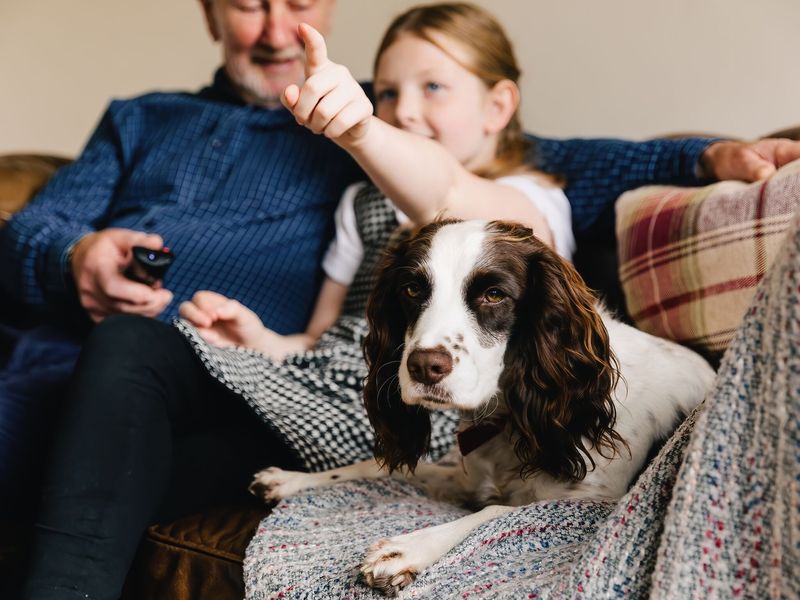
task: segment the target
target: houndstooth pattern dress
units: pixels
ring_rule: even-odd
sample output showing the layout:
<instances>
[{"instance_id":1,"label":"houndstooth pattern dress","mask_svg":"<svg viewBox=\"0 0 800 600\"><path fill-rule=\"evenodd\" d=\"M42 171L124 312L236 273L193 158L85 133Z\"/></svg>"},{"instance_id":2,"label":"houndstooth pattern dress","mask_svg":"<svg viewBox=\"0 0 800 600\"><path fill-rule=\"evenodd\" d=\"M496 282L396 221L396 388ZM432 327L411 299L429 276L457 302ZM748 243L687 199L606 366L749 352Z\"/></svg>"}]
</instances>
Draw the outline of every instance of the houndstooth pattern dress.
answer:
<instances>
[{"instance_id":1,"label":"houndstooth pattern dress","mask_svg":"<svg viewBox=\"0 0 800 600\"><path fill-rule=\"evenodd\" d=\"M382 193L371 184L360 189L354 200L355 214L364 249L364 258L348 290L340 319L321 337L314 350L289 356L280 364L258 352L243 348L221 348L210 345L201 338L194 327L184 320L176 320L175 325L187 338L210 374L246 401L272 431L291 447L309 470L318 471L346 465L372 457L374 438L362 401L362 390L367 371L361 348L367 329L365 310L368 297L375 281L375 270L382 251L398 227L395 212ZM456 413L433 413L430 458L435 459L446 453L452 443L457 417Z\"/></svg>"}]
</instances>

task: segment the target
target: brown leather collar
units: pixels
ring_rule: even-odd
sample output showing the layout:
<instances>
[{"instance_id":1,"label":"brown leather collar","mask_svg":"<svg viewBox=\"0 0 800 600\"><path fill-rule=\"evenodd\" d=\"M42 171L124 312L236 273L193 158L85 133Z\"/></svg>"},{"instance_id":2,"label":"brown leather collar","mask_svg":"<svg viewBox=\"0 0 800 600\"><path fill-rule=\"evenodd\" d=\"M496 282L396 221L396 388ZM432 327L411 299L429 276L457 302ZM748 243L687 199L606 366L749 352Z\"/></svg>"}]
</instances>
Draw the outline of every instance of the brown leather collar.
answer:
<instances>
[{"instance_id":1,"label":"brown leather collar","mask_svg":"<svg viewBox=\"0 0 800 600\"><path fill-rule=\"evenodd\" d=\"M473 451L492 439L504 429L506 420L493 419L479 422L456 434L460 452L462 456L466 456Z\"/></svg>"}]
</instances>

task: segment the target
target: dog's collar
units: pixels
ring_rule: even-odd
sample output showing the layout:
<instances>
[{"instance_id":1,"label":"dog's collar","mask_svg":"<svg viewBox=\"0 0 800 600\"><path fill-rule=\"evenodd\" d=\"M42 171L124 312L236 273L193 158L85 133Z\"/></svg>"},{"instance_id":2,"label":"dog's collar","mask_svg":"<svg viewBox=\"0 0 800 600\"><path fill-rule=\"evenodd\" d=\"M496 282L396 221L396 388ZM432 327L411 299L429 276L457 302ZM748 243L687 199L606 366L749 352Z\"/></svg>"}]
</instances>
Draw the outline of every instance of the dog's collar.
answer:
<instances>
[{"instance_id":1,"label":"dog's collar","mask_svg":"<svg viewBox=\"0 0 800 600\"><path fill-rule=\"evenodd\" d=\"M464 430L457 432L457 440L459 449L462 457L467 455L495 437L505 428L505 419L500 420L494 419L478 422Z\"/></svg>"}]
</instances>

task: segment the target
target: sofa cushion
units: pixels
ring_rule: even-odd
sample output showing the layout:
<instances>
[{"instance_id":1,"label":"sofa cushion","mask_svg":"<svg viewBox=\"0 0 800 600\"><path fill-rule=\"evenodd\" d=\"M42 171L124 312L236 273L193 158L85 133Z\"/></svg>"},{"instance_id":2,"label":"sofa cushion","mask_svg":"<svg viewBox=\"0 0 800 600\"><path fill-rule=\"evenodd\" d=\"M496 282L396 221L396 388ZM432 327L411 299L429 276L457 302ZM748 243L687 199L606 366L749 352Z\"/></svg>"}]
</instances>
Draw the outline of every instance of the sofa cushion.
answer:
<instances>
[{"instance_id":1,"label":"sofa cushion","mask_svg":"<svg viewBox=\"0 0 800 600\"><path fill-rule=\"evenodd\" d=\"M713 360L719 357L729 342L754 292L755 287L774 258L794 210L800 203L800 160L778 170L770 179L750 184L728 181L701 188L682 188L663 186L644 187L621 195L616 207L616 221L621 281L628 313L636 326L643 330L693 347Z\"/></svg>"},{"instance_id":2,"label":"sofa cushion","mask_svg":"<svg viewBox=\"0 0 800 600\"><path fill-rule=\"evenodd\" d=\"M240 505L216 509L185 517L169 523L153 525L148 530L140 546L127 578L122 600L137 600L147 598L168 598L172 600L239 600L244 597L244 588L242 563L246 547L259 523L270 511L264 506Z\"/></svg>"}]
</instances>

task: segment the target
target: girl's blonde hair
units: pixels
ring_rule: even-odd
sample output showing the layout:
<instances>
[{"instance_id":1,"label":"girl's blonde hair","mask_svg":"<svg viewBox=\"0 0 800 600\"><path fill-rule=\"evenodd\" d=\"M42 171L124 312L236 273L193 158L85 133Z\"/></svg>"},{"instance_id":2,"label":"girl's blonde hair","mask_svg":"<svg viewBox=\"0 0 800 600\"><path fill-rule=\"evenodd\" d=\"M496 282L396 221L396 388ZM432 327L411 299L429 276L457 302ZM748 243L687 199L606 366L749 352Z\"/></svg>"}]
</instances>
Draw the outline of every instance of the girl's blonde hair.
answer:
<instances>
[{"instance_id":1,"label":"girl's blonde hair","mask_svg":"<svg viewBox=\"0 0 800 600\"><path fill-rule=\"evenodd\" d=\"M382 54L403 34L411 34L434 45L466 69L482 80L489 89L502 80L510 80L516 84L521 74L511 44L502 27L492 15L473 4L456 2L417 6L396 17L387 30L378 49L374 64L375 73ZM517 109L500 135L496 155L493 161L479 169L477 174L491 179L519 170L525 163L531 144L524 136ZM438 32L459 43L467 50L470 60L468 64L454 56L431 36L431 32Z\"/></svg>"}]
</instances>

